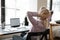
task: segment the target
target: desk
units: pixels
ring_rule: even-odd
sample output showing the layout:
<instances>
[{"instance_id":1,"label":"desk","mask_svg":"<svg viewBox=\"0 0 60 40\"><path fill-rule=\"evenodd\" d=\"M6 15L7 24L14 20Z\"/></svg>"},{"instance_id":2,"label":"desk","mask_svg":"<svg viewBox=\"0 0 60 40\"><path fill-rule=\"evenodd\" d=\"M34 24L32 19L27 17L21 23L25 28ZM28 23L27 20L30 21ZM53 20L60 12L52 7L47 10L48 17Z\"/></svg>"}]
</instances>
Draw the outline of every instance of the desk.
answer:
<instances>
[{"instance_id":1,"label":"desk","mask_svg":"<svg viewBox=\"0 0 60 40\"><path fill-rule=\"evenodd\" d=\"M30 26L26 26L20 27L22 26L18 27L13 28L15 27L5 26L7 28L3 29L0 28L0 37L3 36L13 34L25 32L28 32L30 30Z\"/></svg>"},{"instance_id":2,"label":"desk","mask_svg":"<svg viewBox=\"0 0 60 40\"><path fill-rule=\"evenodd\" d=\"M50 23L50 40L54 40L53 36L52 27L56 26L60 26L60 24L52 23Z\"/></svg>"}]
</instances>

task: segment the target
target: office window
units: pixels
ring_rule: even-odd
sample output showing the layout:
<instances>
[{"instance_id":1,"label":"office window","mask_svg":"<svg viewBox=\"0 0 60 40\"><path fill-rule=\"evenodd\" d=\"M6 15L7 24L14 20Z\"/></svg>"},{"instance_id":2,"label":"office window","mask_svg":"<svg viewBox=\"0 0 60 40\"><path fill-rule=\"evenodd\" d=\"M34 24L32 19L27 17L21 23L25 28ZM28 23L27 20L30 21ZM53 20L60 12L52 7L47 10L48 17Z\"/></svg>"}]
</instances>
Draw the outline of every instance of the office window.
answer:
<instances>
[{"instance_id":1,"label":"office window","mask_svg":"<svg viewBox=\"0 0 60 40\"><path fill-rule=\"evenodd\" d=\"M1 24L1 0L0 1L0 26Z\"/></svg>"},{"instance_id":2,"label":"office window","mask_svg":"<svg viewBox=\"0 0 60 40\"><path fill-rule=\"evenodd\" d=\"M24 19L27 14L27 11L37 11L37 0L5 0L5 22L6 24L10 24L10 18L20 18L20 23L24 22Z\"/></svg>"},{"instance_id":3,"label":"office window","mask_svg":"<svg viewBox=\"0 0 60 40\"><path fill-rule=\"evenodd\" d=\"M52 0L52 6L51 5L53 12L52 21L60 20L60 0ZM48 0L48 4L47 5L49 9L51 7L49 6L51 2L50 0Z\"/></svg>"},{"instance_id":4,"label":"office window","mask_svg":"<svg viewBox=\"0 0 60 40\"><path fill-rule=\"evenodd\" d=\"M5 0L5 18L6 16L5 21L6 24L10 24L10 18L15 18L15 14L16 8L16 2L15 4L16 0Z\"/></svg>"},{"instance_id":5,"label":"office window","mask_svg":"<svg viewBox=\"0 0 60 40\"><path fill-rule=\"evenodd\" d=\"M53 21L60 20L60 0L53 0L52 9L54 12L53 17L52 15L52 19Z\"/></svg>"}]
</instances>

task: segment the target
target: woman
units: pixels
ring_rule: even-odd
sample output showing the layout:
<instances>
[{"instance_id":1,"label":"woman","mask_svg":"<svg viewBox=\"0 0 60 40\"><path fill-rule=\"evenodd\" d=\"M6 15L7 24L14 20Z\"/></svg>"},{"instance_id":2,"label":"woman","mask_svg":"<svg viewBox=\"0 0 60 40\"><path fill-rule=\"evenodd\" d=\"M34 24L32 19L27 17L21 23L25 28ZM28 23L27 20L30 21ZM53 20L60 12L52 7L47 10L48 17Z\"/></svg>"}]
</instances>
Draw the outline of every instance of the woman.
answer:
<instances>
[{"instance_id":1,"label":"woman","mask_svg":"<svg viewBox=\"0 0 60 40\"><path fill-rule=\"evenodd\" d=\"M29 13L27 14L29 19L33 26L30 33L28 34L27 40L28 40L28 39L31 40L31 39L29 39L30 37L32 35L36 35L34 36L38 35L39 37L40 33L42 34L45 30L46 32L46 28L48 25L48 20L47 22L49 15L50 17L49 10L44 7L42 8L40 8L42 9L38 11L38 13L27 12ZM36 20L32 17L39 17L39 20Z\"/></svg>"}]
</instances>

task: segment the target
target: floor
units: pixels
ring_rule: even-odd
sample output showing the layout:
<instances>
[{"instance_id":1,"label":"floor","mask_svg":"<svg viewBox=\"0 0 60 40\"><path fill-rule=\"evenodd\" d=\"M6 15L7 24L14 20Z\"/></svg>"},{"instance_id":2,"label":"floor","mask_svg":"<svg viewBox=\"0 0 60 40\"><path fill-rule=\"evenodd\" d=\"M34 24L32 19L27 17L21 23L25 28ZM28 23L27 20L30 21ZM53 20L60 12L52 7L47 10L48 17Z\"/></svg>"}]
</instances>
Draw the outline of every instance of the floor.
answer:
<instances>
[{"instance_id":1,"label":"floor","mask_svg":"<svg viewBox=\"0 0 60 40\"><path fill-rule=\"evenodd\" d=\"M60 37L55 37L54 40L60 40ZM12 40L12 38L8 38L10 39L3 39L6 40Z\"/></svg>"},{"instance_id":2,"label":"floor","mask_svg":"<svg viewBox=\"0 0 60 40\"><path fill-rule=\"evenodd\" d=\"M55 37L54 40L60 40L60 37Z\"/></svg>"}]
</instances>

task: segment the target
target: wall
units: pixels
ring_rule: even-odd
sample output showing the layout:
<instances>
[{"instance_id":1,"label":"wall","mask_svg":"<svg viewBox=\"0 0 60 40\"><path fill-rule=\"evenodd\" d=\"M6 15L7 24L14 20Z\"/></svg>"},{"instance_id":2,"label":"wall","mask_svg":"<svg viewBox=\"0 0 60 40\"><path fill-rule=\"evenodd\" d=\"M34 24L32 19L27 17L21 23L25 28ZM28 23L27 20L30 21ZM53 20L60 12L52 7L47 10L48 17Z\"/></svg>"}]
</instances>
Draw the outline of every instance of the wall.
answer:
<instances>
[{"instance_id":1,"label":"wall","mask_svg":"<svg viewBox=\"0 0 60 40\"><path fill-rule=\"evenodd\" d=\"M37 0L37 7L38 5L37 10L39 10L39 8L43 6L46 7L47 7L47 0Z\"/></svg>"}]
</instances>

